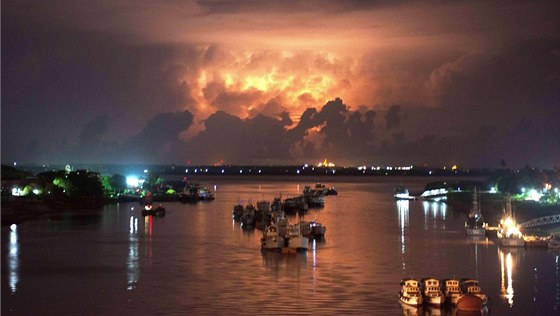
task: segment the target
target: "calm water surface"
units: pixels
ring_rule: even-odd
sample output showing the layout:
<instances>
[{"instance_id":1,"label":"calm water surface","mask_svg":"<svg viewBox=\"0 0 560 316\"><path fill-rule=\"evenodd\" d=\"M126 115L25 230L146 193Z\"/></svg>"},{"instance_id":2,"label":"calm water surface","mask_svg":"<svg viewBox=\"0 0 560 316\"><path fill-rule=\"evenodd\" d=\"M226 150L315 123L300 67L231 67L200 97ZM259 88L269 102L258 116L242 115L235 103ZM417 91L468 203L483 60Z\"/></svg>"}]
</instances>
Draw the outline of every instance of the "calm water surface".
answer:
<instances>
[{"instance_id":1,"label":"calm water surface","mask_svg":"<svg viewBox=\"0 0 560 316\"><path fill-rule=\"evenodd\" d=\"M142 217L140 204L132 203L107 206L100 215L84 218L65 216L22 223L14 231L2 226L2 315L97 315L272 314L331 315L335 314L386 315L456 315L450 310L404 308L397 300L400 279L404 277L479 278L483 290L492 298L488 315L558 315L560 308L560 252L546 249L502 249L495 244L495 237L475 239L466 237L463 228L465 215L443 204L418 201L396 202L391 197L397 180L369 180L341 182L335 178L324 181L328 186L336 185L339 196L327 196L324 209L311 210L305 215L306 219L316 218L327 227L325 241L311 243L308 252L295 254L260 253L261 230L244 230L231 216L233 205L239 201L271 199L281 193L285 197L299 194L305 185L314 184L314 179L295 178L290 180L237 181L211 180L205 183L215 190L217 200L196 204L164 203L168 214L163 218ZM422 179L408 185L422 188L427 180Z\"/></svg>"}]
</instances>

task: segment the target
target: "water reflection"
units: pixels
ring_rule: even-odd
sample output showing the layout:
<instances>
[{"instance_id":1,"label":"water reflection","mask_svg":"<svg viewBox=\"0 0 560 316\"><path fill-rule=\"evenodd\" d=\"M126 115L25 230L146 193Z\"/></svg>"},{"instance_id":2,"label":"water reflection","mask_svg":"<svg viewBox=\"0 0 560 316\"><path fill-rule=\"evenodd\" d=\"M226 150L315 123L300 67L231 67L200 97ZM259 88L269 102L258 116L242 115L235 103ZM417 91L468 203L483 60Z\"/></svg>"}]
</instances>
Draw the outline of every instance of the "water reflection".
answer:
<instances>
[{"instance_id":1,"label":"water reflection","mask_svg":"<svg viewBox=\"0 0 560 316\"><path fill-rule=\"evenodd\" d=\"M405 271L406 269L406 262L404 256L406 251L405 232L405 227L409 227L409 200L399 200L395 203L397 203L397 208L399 216L398 215L399 221L399 226L401 230L401 236L400 240L401 244L401 262L402 270Z\"/></svg>"},{"instance_id":2,"label":"water reflection","mask_svg":"<svg viewBox=\"0 0 560 316\"><path fill-rule=\"evenodd\" d=\"M9 269L8 277L8 281L10 290L13 295L16 291L19 280L19 249L17 227L15 223L10 226L10 233L8 251L8 271Z\"/></svg>"},{"instance_id":3,"label":"water reflection","mask_svg":"<svg viewBox=\"0 0 560 316\"><path fill-rule=\"evenodd\" d=\"M423 201L422 203L424 211L425 219L425 223L424 227L426 230L436 228L437 223L438 223L437 219L442 219L442 228L445 229L445 222L447 214L447 204L439 202L429 201ZM432 227L427 226L431 221Z\"/></svg>"},{"instance_id":4,"label":"water reflection","mask_svg":"<svg viewBox=\"0 0 560 316\"><path fill-rule=\"evenodd\" d=\"M511 252L508 250L499 249L500 264L501 270L501 296L506 300L510 307L513 307L514 297L513 278L514 260Z\"/></svg>"},{"instance_id":5,"label":"water reflection","mask_svg":"<svg viewBox=\"0 0 560 316\"><path fill-rule=\"evenodd\" d=\"M127 290L131 291L135 289L138 282L139 276L139 252L138 229L138 218L134 216L130 216L129 231L129 248L127 264L127 271L128 283Z\"/></svg>"}]
</instances>

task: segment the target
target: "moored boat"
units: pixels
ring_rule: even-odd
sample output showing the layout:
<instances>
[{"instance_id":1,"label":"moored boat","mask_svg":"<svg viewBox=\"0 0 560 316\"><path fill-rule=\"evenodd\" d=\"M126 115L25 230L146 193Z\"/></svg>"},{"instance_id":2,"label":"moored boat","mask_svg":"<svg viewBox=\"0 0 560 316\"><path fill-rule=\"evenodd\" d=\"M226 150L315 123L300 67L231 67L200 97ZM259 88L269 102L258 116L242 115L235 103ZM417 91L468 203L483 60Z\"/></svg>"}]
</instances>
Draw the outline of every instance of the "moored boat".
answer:
<instances>
[{"instance_id":1,"label":"moored boat","mask_svg":"<svg viewBox=\"0 0 560 316\"><path fill-rule=\"evenodd\" d=\"M482 303L482 305L486 305L488 302L488 297L482 291L478 280L469 278L463 278L460 282L460 287L463 294L471 294L476 296L481 299Z\"/></svg>"},{"instance_id":2,"label":"moored boat","mask_svg":"<svg viewBox=\"0 0 560 316\"><path fill-rule=\"evenodd\" d=\"M287 248L294 250L308 250L309 238L302 235L298 224L290 224L288 227L288 231L286 237L286 243Z\"/></svg>"},{"instance_id":3,"label":"moored boat","mask_svg":"<svg viewBox=\"0 0 560 316\"><path fill-rule=\"evenodd\" d=\"M237 220L240 220L243 214L244 208L244 206L243 205L238 203L238 204L235 205L232 212L232 217Z\"/></svg>"},{"instance_id":4,"label":"moored boat","mask_svg":"<svg viewBox=\"0 0 560 316\"><path fill-rule=\"evenodd\" d=\"M444 295L445 301L453 305L456 305L458 300L462 295L459 285L459 280L453 279L444 279L442 280L441 281L442 287L442 291Z\"/></svg>"},{"instance_id":5,"label":"moored boat","mask_svg":"<svg viewBox=\"0 0 560 316\"><path fill-rule=\"evenodd\" d=\"M420 287L423 299L424 302L429 305L434 305L438 306L443 304L445 299L441 290L440 283L438 279L432 278L424 278L420 280Z\"/></svg>"},{"instance_id":6,"label":"moored boat","mask_svg":"<svg viewBox=\"0 0 560 316\"><path fill-rule=\"evenodd\" d=\"M398 294L399 299L402 303L415 306L422 305L423 299L422 301L422 296L419 289L419 284L417 280L410 278L402 279L400 283L401 287Z\"/></svg>"},{"instance_id":7,"label":"moored boat","mask_svg":"<svg viewBox=\"0 0 560 316\"><path fill-rule=\"evenodd\" d=\"M284 237L279 234L277 227L273 224L267 226L263 232L263 236L261 239L261 248L263 251L268 250L280 250L284 247L285 243Z\"/></svg>"},{"instance_id":8,"label":"moored boat","mask_svg":"<svg viewBox=\"0 0 560 316\"><path fill-rule=\"evenodd\" d=\"M326 231L326 227L324 226L315 219L316 220L310 221L312 222L302 221L300 222L300 226L301 234L306 237L310 239L318 239L323 238Z\"/></svg>"},{"instance_id":9,"label":"moored boat","mask_svg":"<svg viewBox=\"0 0 560 316\"><path fill-rule=\"evenodd\" d=\"M478 312L479 315L481 313L480 312L483 307L483 300L478 296L474 294L468 293L465 294L460 296L458 300L457 299L456 307L458 311L474 312Z\"/></svg>"},{"instance_id":10,"label":"moored boat","mask_svg":"<svg viewBox=\"0 0 560 316\"><path fill-rule=\"evenodd\" d=\"M499 224L497 233L498 241L501 246L508 247L525 247L525 242L523 236L514 218L511 205L511 201L510 197L508 197L505 210L504 211L504 218L501 219Z\"/></svg>"},{"instance_id":11,"label":"moored boat","mask_svg":"<svg viewBox=\"0 0 560 316\"><path fill-rule=\"evenodd\" d=\"M465 224L466 234L469 236L485 236L486 234L487 223L484 222L484 218L480 208L480 204L478 200L476 188L475 189L473 199L472 206L467 217Z\"/></svg>"}]
</instances>

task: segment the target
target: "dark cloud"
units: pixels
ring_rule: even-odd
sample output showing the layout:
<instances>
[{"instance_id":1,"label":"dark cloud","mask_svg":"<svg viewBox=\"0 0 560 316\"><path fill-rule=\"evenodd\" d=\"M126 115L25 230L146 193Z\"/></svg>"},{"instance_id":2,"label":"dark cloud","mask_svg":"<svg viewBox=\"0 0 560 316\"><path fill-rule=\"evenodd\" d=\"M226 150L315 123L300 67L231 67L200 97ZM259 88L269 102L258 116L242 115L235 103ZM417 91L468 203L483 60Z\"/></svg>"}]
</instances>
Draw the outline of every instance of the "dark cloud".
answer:
<instances>
[{"instance_id":1,"label":"dark cloud","mask_svg":"<svg viewBox=\"0 0 560 316\"><path fill-rule=\"evenodd\" d=\"M149 163L162 162L167 161L169 156L176 157L177 153L169 152L169 148L175 148L177 142L180 142L179 138L179 134L189 128L193 121L193 115L187 110L182 112L174 112L160 113L150 120L140 133L127 140L119 149L121 162L140 162Z\"/></svg>"},{"instance_id":2,"label":"dark cloud","mask_svg":"<svg viewBox=\"0 0 560 316\"><path fill-rule=\"evenodd\" d=\"M400 105L392 105L389 109L385 115L386 125L387 129L391 129L395 128L399 126L401 121L400 112L401 108Z\"/></svg>"}]
</instances>

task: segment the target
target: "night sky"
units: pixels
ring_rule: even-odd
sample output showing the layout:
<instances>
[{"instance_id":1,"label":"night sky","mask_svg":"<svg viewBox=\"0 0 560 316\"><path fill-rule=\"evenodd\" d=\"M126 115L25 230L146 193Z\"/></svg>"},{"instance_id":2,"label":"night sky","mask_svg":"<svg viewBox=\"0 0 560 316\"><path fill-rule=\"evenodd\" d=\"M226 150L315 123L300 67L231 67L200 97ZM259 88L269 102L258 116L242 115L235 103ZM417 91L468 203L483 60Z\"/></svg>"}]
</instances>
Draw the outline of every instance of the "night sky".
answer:
<instances>
[{"instance_id":1,"label":"night sky","mask_svg":"<svg viewBox=\"0 0 560 316\"><path fill-rule=\"evenodd\" d=\"M560 165L560 6L558 1L266 1L130 1L21 0L1 2L2 83L2 163L64 163L286 164L315 163L327 159L339 165L412 165L478 167L525 167L551 168Z\"/></svg>"}]
</instances>

